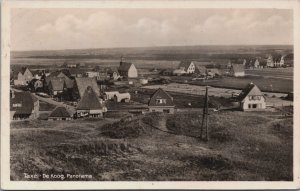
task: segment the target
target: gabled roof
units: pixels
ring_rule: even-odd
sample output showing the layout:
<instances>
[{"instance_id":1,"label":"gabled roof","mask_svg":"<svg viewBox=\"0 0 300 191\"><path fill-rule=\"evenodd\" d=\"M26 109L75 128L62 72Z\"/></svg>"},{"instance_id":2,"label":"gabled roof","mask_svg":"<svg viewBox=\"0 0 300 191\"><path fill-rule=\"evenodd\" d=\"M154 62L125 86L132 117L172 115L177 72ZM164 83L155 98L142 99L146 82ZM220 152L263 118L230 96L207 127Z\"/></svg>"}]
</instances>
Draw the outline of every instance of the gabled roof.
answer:
<instances>
[{"instance_id":1,"label":"gabled roof","mask_svg":"<svg viewBox=\"0 0 300 191\"><path fill-rule=\"evenodd\" d=\"M180 62L180 63L178 67L179 68L181 68L186 71L190 66L192 63L191 61L184 61Z\"/></svg>"},{"instance_id":2,"label":"gabled roof","mask_svg":"<svg viewBox=\"0 0 300 191\"><path fill-rule=\"evenodd\" d=\"M20 71L23 76L25 72L27 69L28 69L30 73L31 72L32 73L27 67L22 67L21 71Z\"/></svg>"},{"instance_id":3,"label":"gabled roof","mask_svg":"<svg viewBox=\"0 0 300 191\"><path fill-rule=\"evenodd\" d=\"M92 78L84 77L82 78L75 78L75 82L77 86L79 93L80 97L82 98L83 95L88 86L92 87L97 96L99 97L100 93L100 90L98 86L95 78Z\"/></svg>"},{"instance_id":4,"label":"gabled roof","mask_svg":"<svg viewBox=\"0 0 300 191\"><path fill-rule=\"evenodd\" d=\"M58 91L63 91L63 90L65 83L65 79L63 78L52 78L49 83L49 87L51 83L51 85L53 90Z\"/></svg>"},{"instance_id":5,"label":"gabled roof","mask_svg":"<svg viewBox=\"0 0 300 191\"><path fill-rule=\"evenodd\" d=\"M50 75L46 77L46 78L45 80L47 85L48 85L51 79L56 78L64 78L70 80L70 78L62 71L57 71L50 73Z\"/></svg>"},{"instance_id":6,"label":"gabled roof","mask_svg":"<svg viewBox=\"0 0 300 191\"><path fill-rule=\"evenodd\" d=\"M205 66L196 66L195 69L195 73L206 73L207 70Z\"/></svg>"},{"instance_id":7,"label":"gabled roof","mask_svg":"<svg viewBox=\"0 0 300 191\"><path fill-rule=\"evenodd\" d=\"M264 96L262 92L260 90L255 84L251 83L249 83L242 91L239 95L238 98L239 101L243 101L244 100L246 96Z\"/></svg>"},{"instance_id":8,"label":"gabled roof","mask_svg":"<svg viewBox=\"0 0 300 191\"><path fill-rule=\"evenodd\" d=\"M15 96L10 99L10 111L16 111L15 114L31 114L33 109L34 109L34 102L38 101L38 99L30 93L28 92L13 92L14 95ZM12 108L13 104L21 104L21 107L13 107Z\"/></svg>"},{"instance_id":9,"label":"gabled roof","mask_svg":"<svg viewBox=\"0 0 300 191\"><path fill-rule=\"evenodd\" d=\"M132 65L134 64L127 62L120 62L120 67L119 65L118 71L127 72L131 66Z\"/></svg>"},{"instance_id":10,"label":"gabled roof","mask_svg":"<svg viewBox=\"0 0 300 191\"><path fill-rule=\"evenodd\" d=\"M67 118L72 116L70 114L65 107L57 107L50 113L49 117L58 117L58 118L62 117Z\"/></svg>"},{"instance_id":11,"label":"gabled roof","mask_svg":"<svg viewBox=\"0 0 300 191\"><path fill-rule=\"evenodd\" d=\"M233 69L231 70L235 73L240 72L244 72L244 66L241 64L233 64L231 69Z\"/></svg>"},{"instance_id":12,"label":"gabled roof","mask_svg":"<svg viewBox=\"0 0 300 191\"><path fill-rule=\"evenodd\" d=\"M167 92L160 88L158 89L154 92L150 98L149 103L148 101L148 106L174 106L173 99ZM162 103L160 104L156 103L157 98L158 99L166 99L166 103Z\"/></svg>"},{"instance_id":13,"label":"gabled roof","mask_svg":"<svg viewBox=\"0 0 300 191\"><path fill-rule=\"evenodd\" d=\"M220 73L219 69L215 68L210 68L212 69L207 69L208 74L210 71L211 73L220 75Z\"/></svg>"},{"instance_id":14,"label":"gabled roof","mask_svg":"<svg viewBox=\"0 0 300 191\"><path fill-rule=\"evenodd\" d=\"M103 107L103 106L100 102L96 93L91 86L88 86L85 90L83 95L81 99L78 104L77 109L78 110L95 110L102 109Z\"/></svg>"}]
</instances>

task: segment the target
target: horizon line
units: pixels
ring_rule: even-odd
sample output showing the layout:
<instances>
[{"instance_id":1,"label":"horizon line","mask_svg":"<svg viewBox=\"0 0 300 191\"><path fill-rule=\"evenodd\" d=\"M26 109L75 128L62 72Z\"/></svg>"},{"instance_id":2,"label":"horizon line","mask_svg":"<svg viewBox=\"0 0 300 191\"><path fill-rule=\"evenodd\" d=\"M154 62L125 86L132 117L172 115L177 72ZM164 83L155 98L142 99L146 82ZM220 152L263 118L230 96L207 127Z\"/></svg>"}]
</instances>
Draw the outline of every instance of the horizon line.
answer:
<instances>
[{"instance_id":1,"label":"horizon line","mask_svg":"<svg viewBox=\"0 0 300 191\"><path fill-rule=\"evenodd\" d=\"M239 44L206 44L202 45L171 45L153 46L133 46L115 47L110 47L92 48L77 48L71 49L73 48L59 49L50 49L38 50L34 49L28 50L10 50L10 52L23 52L42 51L60 51L79 50L87 50L106 49L121 49L140 48L154 48L173 47L187 47L206 46L294 46L294 44L245 44L247 45Z\"/></svg>"}]
</instances>

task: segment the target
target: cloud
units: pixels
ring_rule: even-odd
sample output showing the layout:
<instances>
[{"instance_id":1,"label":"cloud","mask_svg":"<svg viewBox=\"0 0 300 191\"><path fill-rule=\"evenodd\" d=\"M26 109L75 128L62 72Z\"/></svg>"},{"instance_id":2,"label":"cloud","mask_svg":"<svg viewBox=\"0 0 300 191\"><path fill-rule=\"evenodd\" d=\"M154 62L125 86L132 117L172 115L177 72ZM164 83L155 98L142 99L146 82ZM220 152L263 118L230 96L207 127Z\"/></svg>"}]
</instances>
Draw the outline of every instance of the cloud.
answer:
<instances>
[{"instance_id":1,"label":"cloud","mask_svg":"<svg viewBox=\"0 0 300 191\"><path fill-rule=\"evenodd\" d=\"M292 17L291 13L287 14L279 11L249 10L205 10L198 14L199 10L181 10L170 12L142 10L137 11L133 10L104 10L94 11L90 13L84 12L80 14L70 11L68 13L60 12L57 16L55 10L50 10L52 14L48 15L44 12L40 12L41 18L33 18L33 14L13 24L13 47L17 49L55 49L78 48L91 48L129 46L149 46L172 45L221 44L274 44L278 43L283 44L292 43L293 39L292 33L293 29ZM21 26L27 26L28 28L25 33L15 30ZM34 21L32 25L26 23L30 18ZM30 40L24 41L30 35ZM14 35L20 37L15 38Z\"/></svg>"}]
</instances>

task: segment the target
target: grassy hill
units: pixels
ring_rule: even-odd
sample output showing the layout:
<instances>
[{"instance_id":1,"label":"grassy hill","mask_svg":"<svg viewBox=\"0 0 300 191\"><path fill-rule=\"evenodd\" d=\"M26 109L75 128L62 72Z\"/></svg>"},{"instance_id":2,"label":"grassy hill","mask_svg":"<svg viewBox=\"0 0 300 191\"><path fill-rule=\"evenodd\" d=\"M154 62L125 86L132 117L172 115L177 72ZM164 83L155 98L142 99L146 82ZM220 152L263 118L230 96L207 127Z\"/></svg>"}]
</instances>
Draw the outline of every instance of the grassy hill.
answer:
<instances>
[{"instance_id":1,"label":"grassy hill","mask_svg":"<svg viewBox=\"0 0 300 191\"><path fill-rule=\"evenodd\" d=\"M125 119L119 122L111 119L90 119L71 121L43 121L11 122L11 180L25 180L23 173L74 174L85 174L92 175L92 179L83 180L147 180L158 181L169 180L225 180L272 181L287 180L291 181L293 177L293 120L283 116L280 111L253 112L225 111L220 113L212 113L209 118L211 140L208 142L200 141L199 136L200 123L199 118L200 113L184 113L172 115L148 115L130 119ZM63 179L50 179L60 181Z\"/></svg>"}]
</instances>

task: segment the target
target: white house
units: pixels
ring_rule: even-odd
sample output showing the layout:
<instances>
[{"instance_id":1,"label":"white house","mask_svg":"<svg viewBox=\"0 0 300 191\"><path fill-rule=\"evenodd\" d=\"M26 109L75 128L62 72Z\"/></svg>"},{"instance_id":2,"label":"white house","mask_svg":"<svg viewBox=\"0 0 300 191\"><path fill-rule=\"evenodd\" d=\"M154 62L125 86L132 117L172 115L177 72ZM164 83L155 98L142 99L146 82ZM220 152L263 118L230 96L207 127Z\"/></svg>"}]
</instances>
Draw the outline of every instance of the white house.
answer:
<instances>
[{"instance_id":1,"label":"white house","mask_svg":"<svg viewBox=\"0 0 300 191\"><path fill-rule=\"evenodd\" d=\"M182 70L186 73L195 73L195 66L193 62L191 61L184 61L180 63L178 67L178 69Z\"/></svg>"},{"instance_id":2,"label":"white house","mask_svg":"<svg viewBox=\"0 0 300 191\"><path fill-rule=\"evenodd\" d=\"M244 65L240 64L232 64L232 66L229 72L231 75L232 76L237 77L241 77L245 76L245 74Z\"/></svg>"},{"instance_id":3,"label":"white house","mask_svg":"<svg viewBox=\"0 0 300 191\"><path fill-rule=\"evenodd\" d=\"M266 99L263 94L260 90L255 84L251 83L249 83L242 91L237 98L240 104L240 109L244 111L254 111L261 110L266 108Z\"/></svg>"},{"instance_id":4,"label":"white house","mask_svg":"<svg viewBox=\"0 0 300 191\"><path fill-rule=\"evenodd\" d=\"M118 69L118 71L121 77L122 76L128 78L137 78L138 76L138 72L134 64L128 62L124 62L122 58L120 65Z\"/></svg>"}]
</instances>

